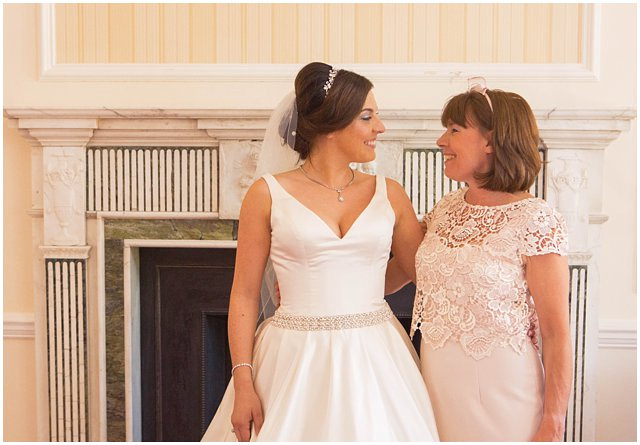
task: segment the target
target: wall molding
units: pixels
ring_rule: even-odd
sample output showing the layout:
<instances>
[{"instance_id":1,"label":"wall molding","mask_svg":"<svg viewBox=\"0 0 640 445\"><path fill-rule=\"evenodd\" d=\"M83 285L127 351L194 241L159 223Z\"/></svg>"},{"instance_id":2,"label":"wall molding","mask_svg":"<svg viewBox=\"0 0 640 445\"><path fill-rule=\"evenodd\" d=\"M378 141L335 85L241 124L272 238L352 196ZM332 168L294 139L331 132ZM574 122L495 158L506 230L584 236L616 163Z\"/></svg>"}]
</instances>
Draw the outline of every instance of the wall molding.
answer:
<instances>
[{"instance_id":1,"label":"wall molding","mask_svg":"<svg viewBox=\"0 0 640 445\"><path fill-rule=\"evenodd\" d=\"M57 64L56 53L55 4L40 4L40 81L137 81L144 82L157 81L200 82L204 81L221 82L290 82L302 65L298 64L98 64ZM598 81L600 73L600 49L601 7L597 4L584 4L582 63L576 64L444 63L362 64L341 64L339 68L353 70L368 77L374 82L396 82L411 81L434 82L450 81L481 75L489 81L504 79L526 81L547 81L559 82Z\"/></svg>"},{"instance_id":2,"label":"wall molding","mask_svg":"<svg viewBox=\"0 0 640 445\"><path fill-rule=\"evenodd\" d=\"M628 319L605 319L599 321L599 329L598 342L599 348L620 349L637 349L637 321Z\"/></svg>"},{"instance_id":3,"label":"wall molding","mask_svg":"<svg viewBox=\"0 0 640 445\"><path fill-rule=\"evenodd\" d=\"M598 333L598 348L623 349L637 349L637 324L635 320L619 319L606 319L600 321ZM4 312L4 339L21 338L35 338L35 322L33 313L13 312ZM181 241L171 241L127 240L125 247L187 247L220 247L218 242L205 242L199 241L196 243ZM235 242L229 242L227 247L235 247Z\"/></svg>"},{"instance_id":4,"label":"wall molding","mask_svg":"<svg viewBox=\"0 0 640 445\"><path fill-rule=\"evenodd\" d=\"M16 312L4 312L3 323L4 337L5 339L26 338L35 339L35 320L34 313Z\"/></svg>"}]
</instances>

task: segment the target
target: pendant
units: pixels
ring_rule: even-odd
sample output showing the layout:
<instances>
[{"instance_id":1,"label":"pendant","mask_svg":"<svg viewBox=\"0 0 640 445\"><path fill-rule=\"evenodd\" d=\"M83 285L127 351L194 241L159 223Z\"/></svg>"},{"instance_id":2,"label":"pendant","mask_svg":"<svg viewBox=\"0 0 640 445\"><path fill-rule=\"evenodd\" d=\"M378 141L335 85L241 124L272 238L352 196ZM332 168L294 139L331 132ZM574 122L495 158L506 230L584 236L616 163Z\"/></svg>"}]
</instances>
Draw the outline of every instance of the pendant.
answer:
<instances>
[{"instance_id":1,"label":"pendant","mask_svg":"<svg viewBox=\"0 0 640 445\"><path fill-rule=\"evenodd\" d=\"M336 190L336 191L338 194L338 198L337 198L339 202L344 202L345 200L343 196L341 195L342 191L343 190Z\"/></svg>"}]
</instances>

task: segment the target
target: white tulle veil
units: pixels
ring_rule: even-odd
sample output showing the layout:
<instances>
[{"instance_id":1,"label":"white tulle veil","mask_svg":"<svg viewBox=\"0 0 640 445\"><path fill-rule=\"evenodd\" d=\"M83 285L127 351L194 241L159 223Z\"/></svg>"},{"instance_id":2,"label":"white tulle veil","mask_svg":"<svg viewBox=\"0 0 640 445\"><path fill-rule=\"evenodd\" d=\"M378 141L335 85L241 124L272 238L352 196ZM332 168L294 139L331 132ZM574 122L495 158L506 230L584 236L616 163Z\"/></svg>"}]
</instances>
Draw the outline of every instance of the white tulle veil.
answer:
<instances>
[{"instance_id":1,"label":"white tulle veil","mask_svg":"<svg viewBox=\"0 0 640 445\"><path fill-rule=\"evenodd\" d=\"M254 179L258 179L267 173L275 174L294 169L301 163L298 153L294 151L297 124L298 116L294 91L290 92L281 100L272 113L268 123L257 163ZM269 318L277 308L275 291L276 277L272 263L269 258L265 267L261 289L261 301L260 318Z\"/></svg>"}]
</instances>

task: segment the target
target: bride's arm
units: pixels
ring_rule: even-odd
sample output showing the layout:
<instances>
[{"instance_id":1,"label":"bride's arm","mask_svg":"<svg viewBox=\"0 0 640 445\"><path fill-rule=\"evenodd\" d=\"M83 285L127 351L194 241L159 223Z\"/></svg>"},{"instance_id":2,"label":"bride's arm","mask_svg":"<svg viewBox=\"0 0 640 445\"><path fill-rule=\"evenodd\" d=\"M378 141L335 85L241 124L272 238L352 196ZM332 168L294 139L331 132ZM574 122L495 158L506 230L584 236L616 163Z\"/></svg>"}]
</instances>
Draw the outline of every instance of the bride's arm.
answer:
<instances>
[{"instance_id":1,"label":"bride's arm","mask_svg":"<svg viewBox=\"0 0 640 445\"><path fill-rule=\"evenodd\" d=\"M415 261L415 254L423 238L423 232L417 219L412 205L406 193L400 184L393 180L387 178L387 188L389 200L392 206L396 216L391 249L394 257L389 266L386 278L389 282L385 287L385 290L394 290L394 287L400 286L401 287L409 281L416 282Z\"/></svg>"},{"instance_id":2,"label":"bride's arm","mask_svg":"<svg viewBox=\"0 0 640 445\"><path fill-rule=\"evenodd\" d=\"M385 278L385 295L389 295L394 293L398 291L408 284L412 280L403 271L395 257L388 262L387 267Z\"/></svg>"},{"instance_id":3,"label":"bride's arm","mask_svg":"<svg viewBox=\"0 0 640 445\"><path fill-rule=\"evenodd\" d=\"M251 364L260 296L260 289L264 269L270 248L270 216L271 200L268 187L264 180L258 180L247 192L240 211L235 269L229 307L228 326L230 352L233 364L246 363ZM234 407L231 420L236 436L241 441L249 441L251 432L251 422L253 422L257 434L262 426L263 418L261 404L253 386L252 369L246 365L235 368L233 375L235 394Z\"/></svg>"}]
</instances>

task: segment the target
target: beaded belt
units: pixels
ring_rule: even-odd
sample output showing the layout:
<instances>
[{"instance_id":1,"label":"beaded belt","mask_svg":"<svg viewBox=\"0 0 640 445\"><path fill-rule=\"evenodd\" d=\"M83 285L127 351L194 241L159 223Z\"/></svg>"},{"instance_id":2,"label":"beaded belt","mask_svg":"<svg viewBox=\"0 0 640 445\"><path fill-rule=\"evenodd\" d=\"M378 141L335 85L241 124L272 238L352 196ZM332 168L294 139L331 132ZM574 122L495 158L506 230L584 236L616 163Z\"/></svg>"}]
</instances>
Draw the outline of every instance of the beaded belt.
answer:
<instances>
[{"instance_id":1,"label":"beaded belt","mask_svg":"<svg viewBox=\"0 0 640 445\"><path fill-rule=\"evenodd\" d=\"M376 325L388 320L393 316L393 313L387 304L382 308L373 312L328 316L308 316L283 313L277 310L271 320L271 324L277 327L293 330L306 331L329 330L336 330L358 328Z\"/></svg>"}]
</instances>

